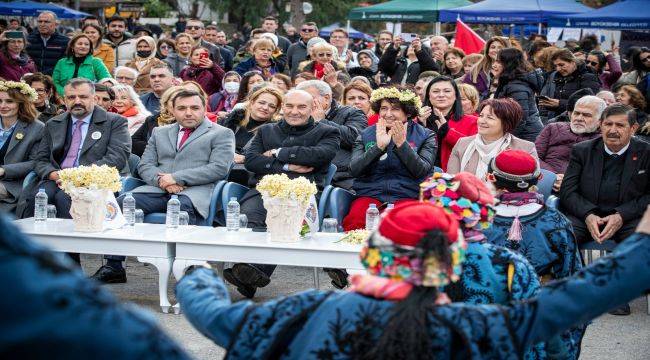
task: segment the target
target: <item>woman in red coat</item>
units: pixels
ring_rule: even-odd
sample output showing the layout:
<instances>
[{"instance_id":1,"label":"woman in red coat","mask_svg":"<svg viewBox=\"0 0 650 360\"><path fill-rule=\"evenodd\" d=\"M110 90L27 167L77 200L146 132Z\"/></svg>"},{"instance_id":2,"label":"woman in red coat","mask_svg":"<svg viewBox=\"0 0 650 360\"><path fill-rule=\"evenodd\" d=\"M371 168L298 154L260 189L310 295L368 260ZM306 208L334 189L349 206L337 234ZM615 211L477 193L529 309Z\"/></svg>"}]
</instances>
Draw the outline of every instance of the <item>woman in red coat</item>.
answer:
<instances>
[{"instance_id":1,"label":"woman in red coat","mask_svg":"<svg viewBox=\"0 0 650 360\"><path fill-rule=\"evenodd\" d=\"M9 81L14 81L18 82L26 73L35 73L36 69L35 64L25 51L26 43L24 34L20 31L5 31L0 38L0 78Z\"/></svg>"},{"instance_id":2,"label":"woman in red coat","mask_svg":"<svg viewBox=\"0 0 650 360\"><path fill-rule=\"evenodd\" d=\"M456 143L460 138L477 134L477 117L473 115L465 115L463 112L461 97L458 87L452 78L445 76L440 76L430 81L426 89L425 106L422 111L421 115L429 113L429 117L421 116L421 118L426 119L425 126L437 133L439 148L436 164L446 171L448 161L452 150Z\"/></svg>"}]
</instances>

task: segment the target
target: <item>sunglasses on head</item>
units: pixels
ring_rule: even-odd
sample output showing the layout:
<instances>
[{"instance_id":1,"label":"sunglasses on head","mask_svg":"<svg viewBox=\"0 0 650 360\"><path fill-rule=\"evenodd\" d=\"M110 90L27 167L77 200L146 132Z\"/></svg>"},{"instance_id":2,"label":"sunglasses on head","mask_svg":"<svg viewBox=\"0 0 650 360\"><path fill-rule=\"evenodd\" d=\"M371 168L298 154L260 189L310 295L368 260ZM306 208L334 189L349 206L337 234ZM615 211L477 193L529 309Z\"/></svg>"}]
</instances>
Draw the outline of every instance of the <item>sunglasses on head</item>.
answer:
<instances>
[{"instance_id":1,"label":"sunglasses on head","mask_svg":"<svg viewBox=\"0 0 650 360\"><path fill-rule=\"evenodd\" d=\"M304 28L300 30L303 32L310 33L316 31L316 29L308 28Z\"/></svg>"}]
</instances>

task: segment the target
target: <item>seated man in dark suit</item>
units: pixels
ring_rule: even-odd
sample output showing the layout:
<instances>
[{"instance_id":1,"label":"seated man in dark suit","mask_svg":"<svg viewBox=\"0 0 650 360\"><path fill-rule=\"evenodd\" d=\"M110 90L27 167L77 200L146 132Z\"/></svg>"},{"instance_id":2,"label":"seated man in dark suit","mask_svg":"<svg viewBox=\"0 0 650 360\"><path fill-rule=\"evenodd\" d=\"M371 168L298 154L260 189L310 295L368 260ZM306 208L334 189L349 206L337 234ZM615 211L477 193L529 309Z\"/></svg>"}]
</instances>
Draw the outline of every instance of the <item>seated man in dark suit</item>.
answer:
<instances>
[{"instance_id":1,"label":"seated man in dark suit","mask_svg":"<svg viewBox=\"0 0 650 360\"><path fill-rule=\"evenodd\" d=\"M560 199L563 211L572 222L576 239L580 244L594 240L600 243L610 239L619 242L632 234L650 201L650 145L632 137L638 127L634 110L626 105L615 104L607 107L603 113L600 126L602 138L590 140L574 145L568 167L563 180L560 192ZM619 309L618 314L629 314L629 305L627 311Z\"/></svg>"},{"instance_id":2,"label":"seated man in dark suit","mask_svg":"<svg viewBox=\"0 0 650 360\"><path fill-rule=\"evenodd\" d=\"M51 119L46 123L42 139L35 160L35 170L41 180L35 191L28 199L28 204L21 217L30 217L34 215L34 197L39 188L44 188L48 196L49 203L56 206L58 216L62 218L71 218L69 213L71 202L70 197L58 187L59 170L84 165L106 165L117 168L124 175L128 174L128 158L131 148L131 141L128 131L126 118L114 113L109 113L100 107L95 105L95 93L94 84L89 80L82 78L76 78L69 81L65 88L64 100L68 111Z\"/></svg>"},{"instance_id":3,"label":"seated man in dark suit","mask_svg":"<svg viewBox=\"0 0 650 360\"><path fill-rule=\"evenodd\" d=\"M276 123L270 123L260 126L245 150L245 166L248 171L254 173L250 189L240 200L242 213L247 215L249 226L253 228L265 228L266 213L261 195L254 187L264 175L284 173L290 178L305 177L322 189L323 179L339 148L340 134L337 128L315 121L311 116L314 99L308 92L301 90L291 90L284 96L283 109L284 119ZM240 263L223 272L226 280L236 285L239 292L250 298L254 296L256 289L267 285L276 265L267 265L245 264Z\"/></svg>"}]
</instances>

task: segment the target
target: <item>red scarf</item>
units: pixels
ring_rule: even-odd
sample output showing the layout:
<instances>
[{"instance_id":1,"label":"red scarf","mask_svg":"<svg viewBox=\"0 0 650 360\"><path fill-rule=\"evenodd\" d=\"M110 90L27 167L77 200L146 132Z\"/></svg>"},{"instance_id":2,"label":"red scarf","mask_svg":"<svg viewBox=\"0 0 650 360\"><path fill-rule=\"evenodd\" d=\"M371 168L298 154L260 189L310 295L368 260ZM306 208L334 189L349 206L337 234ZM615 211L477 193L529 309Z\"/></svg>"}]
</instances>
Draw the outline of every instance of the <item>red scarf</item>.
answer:
<instances>
[{"instance_id":1,"label":"red scarf","mask_svg":"<svg viewBox=\"0 0 650 360\"><path fill-rule=\"evenodd\" d=\"M133 107L129 108L122 113L119 115L121 115L128 118L128 117L132 117L137 115L138 114L138 110L136 107Z\"/></svg>"}]
</instances>

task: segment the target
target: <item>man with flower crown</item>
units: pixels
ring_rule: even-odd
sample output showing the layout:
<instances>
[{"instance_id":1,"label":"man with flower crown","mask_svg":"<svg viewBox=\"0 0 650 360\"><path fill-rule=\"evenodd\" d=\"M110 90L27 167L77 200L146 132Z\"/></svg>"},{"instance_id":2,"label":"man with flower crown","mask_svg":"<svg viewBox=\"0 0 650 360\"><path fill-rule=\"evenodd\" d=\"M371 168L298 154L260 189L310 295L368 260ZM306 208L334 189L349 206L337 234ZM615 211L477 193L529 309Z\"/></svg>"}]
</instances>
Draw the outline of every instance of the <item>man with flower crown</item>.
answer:
<instances>
[{"instance_id":1,"label":"man with flower crown","mask_svg":"<svg viewBox=\"0 0 650 360\"><path fill-rule=\"evenodd\" d=\"M213 270L200 267L191 267L177 285L176 294L185 315L199 331L227 350L229 359L429 359L509 359L522 358L532 345L549 340L575 324L586 322L615 307L638 296L650 287L650 274L647 270L647 262L650 255L650 208L646 213L635 234L622 243L610 256L604 257L572 277L558 281L541 289L533 298L501 305L451 303L442 289L460 278L467 253L464 236L454 215L431 203L412 201L399 204L382 219L377 230L372 233L361 253L361 260L369 275L353 275L350 291L332 291L312 290L262 303L243 301L232 304L225 284Z\"/></svg>"}]
</instances>

